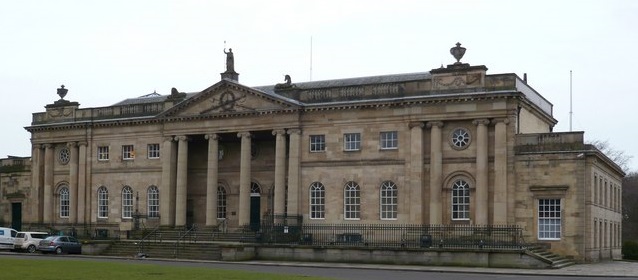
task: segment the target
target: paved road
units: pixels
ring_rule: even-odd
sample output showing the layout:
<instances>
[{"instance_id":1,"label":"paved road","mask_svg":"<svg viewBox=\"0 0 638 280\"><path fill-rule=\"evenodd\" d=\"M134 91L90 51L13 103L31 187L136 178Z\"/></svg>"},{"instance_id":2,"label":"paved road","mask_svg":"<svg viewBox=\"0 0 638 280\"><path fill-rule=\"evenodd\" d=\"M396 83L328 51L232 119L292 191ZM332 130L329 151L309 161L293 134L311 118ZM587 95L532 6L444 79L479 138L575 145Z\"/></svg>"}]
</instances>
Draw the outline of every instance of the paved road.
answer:
<instances>
[{"instance_id":1,"label":"paved road","mask_svg":"<svg viewBox=\"0 0 638 280\"><path fill-rule=\"evenodd\" d=\"M406 280L427 279L456 280L464 279L483 280L534 280L539 279L571 280L584 278L591 279L608 279L612 280L629 279L638 279L638 263L620 262L611 262L595 264L577 265L562 269L553 270L505 269L454 267L402 266L351 264L315 263L267 262L256 261L239 263L231 262L197 261L145 259L132 259L89 256L64 256L31 254L0 253L0 259L5 258L59 259L64 258L85 259L93 261L124 262L132 262L159 265L163 266L170 265L186 267L200 267L220 269L239 270L268 273L283 273L288 274L329 277L336 279L361 280L375 280L398 279Z\"/></svg>"}]
</instances>

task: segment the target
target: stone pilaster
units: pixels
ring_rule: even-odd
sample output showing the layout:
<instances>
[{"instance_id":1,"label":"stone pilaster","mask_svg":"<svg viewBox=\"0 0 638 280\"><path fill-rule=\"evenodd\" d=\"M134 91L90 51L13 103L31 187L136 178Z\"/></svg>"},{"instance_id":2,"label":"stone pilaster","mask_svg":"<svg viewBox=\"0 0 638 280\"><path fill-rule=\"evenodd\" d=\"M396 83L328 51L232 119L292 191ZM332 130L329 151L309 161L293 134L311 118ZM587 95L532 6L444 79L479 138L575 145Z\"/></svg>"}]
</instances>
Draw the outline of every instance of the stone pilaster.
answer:
<instances>
[{"instance_id":1,"label":"stone pilaster","mask_svg":"<svg viewBox=\"0 0 638 280\"><path fill-rule=\"evenodd\" d=\"M42 201L40 200L44 198L40 194L43 187L41 181L42 177L43 178L40 167L41 167L43 159L42 154L42 144L33 144L32 149L32 169L31 174L32 190L31 194L33 203L31 205L31 214L27 222L42 222L43 217L40 208L42 205Z\"/></svg>"},{"instance_id":2,"label":"stone pilaster","mask_svg":"<svg viewBox=\"0 0 638 280\"><path fill-rule=\"evenodd\" d=\"M300 190L300 163L301 129L289 129L288 132L290 136L288 167L288 215L300 215L300 204L299 200Z\"/></svg>"},{"instance_id":3,"label":"stone pilaster","mask_svg":"<svg viewBox=\"0 0 638 280\"><path fill-rule=\"evenodd\" d=\"M286 185L285 178L286 172L285 168L286 158L286 131L282 129L278 129L280 130L275 130L271 133L276 136L275 157L275 171L274 194L274 205L273 214L285 214L285 193Z\"/></svg>"},{"instance_id":4,"label":"stone pilaster","mask_svg":"<svg viewBox=\"0 0 638 280\"><path fill-rule=\"evenodd\" d=\"M241 139L240 164L240 174L239 207L239 226L248 226L250 223L250 203L251 181L251 136L250 132L242 132L237 134Z\"/></svg>"},{"instance_id":5,"label":"stone pilaster","mask_svg":"<svg viewBox=\"0 0 638 280\"><path fill-rule=\"evenodd\" d=\"M409 182L410 186L409 191L409 223L416 224L424 224L425 222L423 213L427 209L424 209L425 203L423 193L423 132L424 122L409 122L410 134L410 159Z\"/></svg>"},{"instance_id":6,"label":"stone pilaster","mask_svg":"<svg viewBox=\"0 0 638 280\"><path fill-rule=\"evenodd\" d=\"M70 191L69 204L69 223L77 223L78 201L79 196L78 193L78 168L79 162L77 142L70 142L66 144L70 152L69 169L69 187Z\"/></svg>"},{"instance_id":7,"label":"stone pilaster","mask_svg":"<svg viewBox=\"0 0 638 280\"><path fill-rule=\"evenodd\" d=\"M206 199L206 226L217 226L217 211L218 203L217 199L218 179L219 150L219 135L212 133L204 136L208 141L208 157L207 176Z\"/></svg>"},{"instance_id":8,"label":"stone pilaster","mask_svg":"<svg viewBox=\"0 0 638 280\"><path fill-rule=\"evenodd\" d=\"M178 136L174 139L178 141L177 160L176 183L175 206L175 226L186 226L187 195L187 178L188 156L188 144L189 138L186 136Z\"/></svg>"},{"instance_id":9,"label":"stone pilaster","mask_svg":"<svg viewBox=\"0 0 638 280\"><path fill-rule=\"evenodd\" d=\"M476 187L475 198L476 202L475 213L475 224L480 225L488 225L489 222L488 217L488 144L488 130L487 125L489 124L489 120L485 119L473 120L473 124L477 125L476 146Z\"/></svg>"},{"instance_id":10,"label":"stone pilaster","mask_svg":"<svg viewBox=\"0 0 638 280\"><path fill-rule=\"evenodd\" d=\"M493 219L493 224L508 224L508 207L507 203L508 199L508 191L507 187L508 183L507 160L508 156L507 139L507 132L506 127L510 120L506 119L498 119L494 120L495 125L494 160L494 178Z\"/></svg>"},{"instance_id":11,"label":"stone pilaster","mask_svg":"<svg viewBox=\"0 0 638 280\"><path fill-rule=\"evenodd\" d=\"M78 188L77 195L78 193L77 214L77 223L88 223L86 211L90 208L86 206L91 203L87 200L86 177L87 148L88 143L84 142L78 142L79 149L78 162Z\"/></svg>"},{"instance_id":12,"label":"stone pilaster","mask_svg":"<svg viewBox=\"0 0 638 280\"><path fill-rule=\"evenodd\" d=\"M430 211L429 224L442 224L442 205L441 201L442 179L442 135L441 128L443 127L443 123L439 121L427 122L426 127L430 129L431 136L430 159L430 178L429 182L430 194Z\"/></svg>"},{"instance_id":13,"label":"stone pilaster","mask_svg":"<svg viewBox=\"0 0 638 280\"><path fill-rule=\"evenodd\" d=\"M174 217L175 211L175 169L175 144L173 141L173 137L165 137L164 140L161 152L162 164L162 174L160 194L160 224L163 226L173 226L175 223Z\"/></svg>"},{"instance_id":14,"label":"stone pilaster","mask_svg":"<svg viewBox=\"0 0 638 280\"><path fill-rule=\"evenodd\" d=\"M46 223L52 223L53 221L54 206L53 201L53 185L54 155L54 149L53 145L49 144L44 144L45 151L44 166L44 175L43 212L44 217L43 222Z\"/></svg>"}]
</instances>

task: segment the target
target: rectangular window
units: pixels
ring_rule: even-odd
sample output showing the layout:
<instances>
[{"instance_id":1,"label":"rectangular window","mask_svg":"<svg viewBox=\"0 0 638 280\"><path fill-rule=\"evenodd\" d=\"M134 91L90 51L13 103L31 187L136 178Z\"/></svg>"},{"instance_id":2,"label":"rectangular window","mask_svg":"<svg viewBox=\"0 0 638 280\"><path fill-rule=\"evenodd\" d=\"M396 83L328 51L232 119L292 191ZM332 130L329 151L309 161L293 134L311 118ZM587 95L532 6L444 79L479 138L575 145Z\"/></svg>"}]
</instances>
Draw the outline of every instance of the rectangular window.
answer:
<instances>
[{"instance_id":1,"label":"rectangular window","mask_svg":"<svg viewBox=\"0 0 638 280\"><path fill-rule=\"evenodd\" d=\"M147 157L150 159L156 159L160 158L160 145L156 143L152 144L148 144L147 147Z\"/></svg>"},{"instance_id":2,"label":"rectangular window","mask_svg":"<svg viewBox=\"0 0 638 280\"><path fill-rule=\"evenodd\" d=\"M538 199L538 240L560 240L561 236L561 199Z\"/></svg>"},{"instance_id":3,"label":"rectangular window","mask_svg":"<svg viewBox=\"0 0 638 280\"><path fill-rule=\"evenodd\" d=\"M345 134L344 135L344 150L347 151L356 151L360 150L361 146L361 134L359 133L347 133Z\"/></svg>"},{"instance_id":4,"label":"rectangular window","mask_svg":"<svg viewBox=\"0 0 638 280\"><path fill-rule=\"evenodd\" d=\"M380 148L383 149L397 149L398 147L398 135L397 131L389 131L387 132L381 132L380 135Z\"/></svg>"},{"instance_id":5,"label":"rectangular window","mask_svg":"<svg viewBox=\"0 0 638 280\"><path fill-rule=\"evenodd\" d=\"M324 152L325 150L325 135L310 135L310 152Z\"/></svg>"},{"instance_id":6,"label":"rectangular window","mask_svg":"<svg viewBox=\"0 0 638 280\"><path fill-rule=\"evenodd\" d=\"M134 146L132 145L123 145L122 148L122 159L125 160L131 160L135 158Z\"/></svg>"},{"instance_id":7,"label":"rectangular window","mask_svg":"<svg viewBox=\"0 0 638 280\"><path fill-rule=\"evenodd\" d=\"M109 160L109 146L98 146L97 149L97 157L98 161L105 161Z\"/></svg>"}]
</instances>

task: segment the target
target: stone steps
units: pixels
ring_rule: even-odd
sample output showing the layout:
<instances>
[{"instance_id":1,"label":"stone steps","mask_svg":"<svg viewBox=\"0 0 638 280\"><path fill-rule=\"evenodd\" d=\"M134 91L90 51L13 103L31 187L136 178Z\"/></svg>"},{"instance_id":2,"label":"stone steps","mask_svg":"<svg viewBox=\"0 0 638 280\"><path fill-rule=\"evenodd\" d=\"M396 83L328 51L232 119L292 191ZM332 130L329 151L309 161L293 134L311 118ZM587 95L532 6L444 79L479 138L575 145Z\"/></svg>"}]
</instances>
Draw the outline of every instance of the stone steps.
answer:
<instances>
[{"instance_id":1,"label":"stone steps","mask_svg":"<svg viewBox=\"0 0 638 280\"><path fill-rule=\"evenodd\" d=\"M544 261L549 264L551 268L555 268L556 269L565 267L570 266L576 263L572 260L563 256L553 253L542 247L538 246L536 247L532 247L527 250L527 253L540 259Z\"/></svg>"},{"instance_id":2,"label":"stone steps","mask_svg":"<svg viewBox=\"0 0 638 280\"><path fill-rule=\"evenodd\" d=\"M127 240L128 241L118 241L114 243L102 253L102 255L109 256L132 257L174 258L204 260L221 260L221 248L219 244L211 243L187 243L174 241L174 240L158 242L145 243L141 247L139 242Z\"/></svg>"}]
</instances>

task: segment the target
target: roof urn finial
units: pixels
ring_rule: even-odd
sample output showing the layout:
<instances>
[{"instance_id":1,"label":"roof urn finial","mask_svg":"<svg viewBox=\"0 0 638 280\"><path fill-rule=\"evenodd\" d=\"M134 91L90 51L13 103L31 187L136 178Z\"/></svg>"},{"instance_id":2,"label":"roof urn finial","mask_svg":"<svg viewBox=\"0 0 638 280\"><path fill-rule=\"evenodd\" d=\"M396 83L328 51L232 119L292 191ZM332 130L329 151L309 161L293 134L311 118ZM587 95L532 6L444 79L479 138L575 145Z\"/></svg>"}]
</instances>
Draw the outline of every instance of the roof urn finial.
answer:
<instances>
[{"instance_id":1,"label":"roof urn finial","mask_svg":"<svg viewBox=\"0 0 638 280\"><path fill-rule=\"evenodd\" d=\"M66 89L64 85L61 85L61 87L57 89L57 94L60 96L61 100L62 98L63 100L66 95L68 91L68 89Z\"/></svg>"},{"instance_id":2,"label":"roof urn finial","mask_svg":"<svg viewBox=\"0 0 638 280\"><path fill-rule=\"evenodd\" d=\"M461 47L461 43L457 42L456 45L457 46L452 48L451 47L450 52L457 61L453 64L461 64L460 59L464 56L466 49L465 47Z\"/></svg>"}]
</instances>

